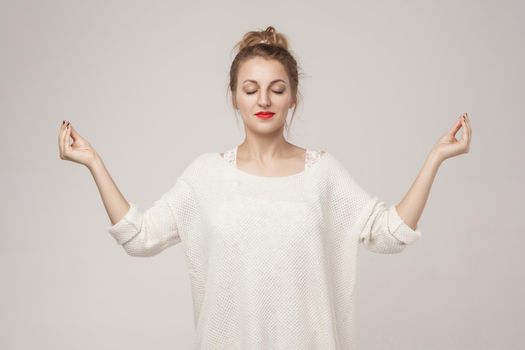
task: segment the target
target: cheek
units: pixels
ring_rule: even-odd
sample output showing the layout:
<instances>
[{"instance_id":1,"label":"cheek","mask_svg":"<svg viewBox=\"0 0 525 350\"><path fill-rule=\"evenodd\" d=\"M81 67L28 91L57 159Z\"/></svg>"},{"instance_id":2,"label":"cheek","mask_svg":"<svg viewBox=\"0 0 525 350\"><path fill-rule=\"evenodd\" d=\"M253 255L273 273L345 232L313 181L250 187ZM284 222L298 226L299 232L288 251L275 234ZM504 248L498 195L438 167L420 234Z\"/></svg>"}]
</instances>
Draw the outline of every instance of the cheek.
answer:
<instances>
[{"instance_id":1,"label":"cheek","mask_svg":"<svg viewBox=\"0 0 525 350\"><path fill-rule=\"evenodd\" d=\"M253 103L256 99L255 94L253 95L248 95L244 93L237 96L237 102L240 104L248 105Z\"/></svg>"},{"instance_id":2,"label":"cheek","mask_svg":"<svg viewBox=\"0 0 525 350\"><path fill-rule=\"evenodd\" d=\"M280 108L286 109L292 102L291 98L289 96L281 95L274 99L274 104Z\"/></svg>"}]
</instances>

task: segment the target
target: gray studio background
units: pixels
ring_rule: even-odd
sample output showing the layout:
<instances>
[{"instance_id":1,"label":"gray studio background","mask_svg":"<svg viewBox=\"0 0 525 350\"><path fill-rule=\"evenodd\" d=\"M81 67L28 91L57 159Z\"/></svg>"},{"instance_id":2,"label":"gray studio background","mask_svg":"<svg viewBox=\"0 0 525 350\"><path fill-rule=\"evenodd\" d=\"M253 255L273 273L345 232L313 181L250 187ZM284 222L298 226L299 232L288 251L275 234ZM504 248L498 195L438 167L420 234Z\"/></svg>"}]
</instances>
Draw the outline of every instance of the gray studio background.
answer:
<instances>
[{"instance_id":1,"label":"gray studio background","mask_svg":"<svg viewBox=\"0 0 525 350\"><path fill-rule=\"evenodd\" d=\"M356 294L358 349L452 350L461 349L523 349L525 301L523 204L524 98L524 3L519 1L206 1L0 1L1 224L0 247L0 349L190 349L194 335L190 284L180 244L150 258L129 257L107 232L110 222L91 174L85 167L59 158L57 137L61 121L66 118L96 148L125 197L145 210L167 190L188 163L202 152L221 152L243 142L242 122L237 123L226 90L233 46L246 31L263 29L270 24L287 35L305 76L301 83L304 99L293 122L290 141L301 146L333 152L366 190L391 204L398 203L409 189L432 146L464 111L470 114L473 131L470 153L446 160L438 172L421 219L422 239L399 255L381 255L359 248Z\"/></svg>"}]
</instances>

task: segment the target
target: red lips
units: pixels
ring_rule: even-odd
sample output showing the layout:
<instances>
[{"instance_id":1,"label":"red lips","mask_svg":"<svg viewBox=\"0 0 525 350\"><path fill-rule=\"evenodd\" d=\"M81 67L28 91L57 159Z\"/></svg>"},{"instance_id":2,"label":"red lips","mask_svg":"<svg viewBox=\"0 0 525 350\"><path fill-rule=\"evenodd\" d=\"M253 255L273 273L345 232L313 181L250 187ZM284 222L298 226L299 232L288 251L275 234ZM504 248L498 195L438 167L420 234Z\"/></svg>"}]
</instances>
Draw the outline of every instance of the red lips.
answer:
<instances>
[{"instance_id":1,"label":"red lips","mask_svg":"<svg viewBox=\"0 0 525 350\"><path fill-rule=\"evenodd\" d=\"M270 118L276 113L270 112L259 112L255 114L257 115L257 116L261 118Z\"/></svg>"}]
</instances>

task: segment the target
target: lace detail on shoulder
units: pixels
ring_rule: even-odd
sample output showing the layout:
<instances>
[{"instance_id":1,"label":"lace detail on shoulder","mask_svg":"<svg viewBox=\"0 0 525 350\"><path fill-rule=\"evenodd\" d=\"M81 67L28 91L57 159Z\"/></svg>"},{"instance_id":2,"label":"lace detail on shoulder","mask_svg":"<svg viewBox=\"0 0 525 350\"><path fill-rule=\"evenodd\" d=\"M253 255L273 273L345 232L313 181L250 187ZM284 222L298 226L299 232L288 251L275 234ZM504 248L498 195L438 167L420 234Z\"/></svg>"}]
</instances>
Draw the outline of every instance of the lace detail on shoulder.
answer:
<instances>
[{"instance_id":1,"label":"lace detail on shoulder","mask_svg":"<svg viewBox=\"0 0 525 350\"><path fill-rule=\"evenodd\" d=\"M318 151L312 150L308 150L306 151L306 155L305 164L306 168L309 168L315 164L322 156L325 152L326 151Z\"/></svg>"},{"instance_id":2,"label":"lace detail on shoulder","mask_svg":"<svg viewBox=\"0 0 525 350\"><path fill-rule=\"evenodd\" d=\"M236 157L235 153L235 149L230 149L232 150L226 150L228 151L224 152L223 157L227 162L233 165L234 164L235 164Z\"/></svg>"}]
</instances>

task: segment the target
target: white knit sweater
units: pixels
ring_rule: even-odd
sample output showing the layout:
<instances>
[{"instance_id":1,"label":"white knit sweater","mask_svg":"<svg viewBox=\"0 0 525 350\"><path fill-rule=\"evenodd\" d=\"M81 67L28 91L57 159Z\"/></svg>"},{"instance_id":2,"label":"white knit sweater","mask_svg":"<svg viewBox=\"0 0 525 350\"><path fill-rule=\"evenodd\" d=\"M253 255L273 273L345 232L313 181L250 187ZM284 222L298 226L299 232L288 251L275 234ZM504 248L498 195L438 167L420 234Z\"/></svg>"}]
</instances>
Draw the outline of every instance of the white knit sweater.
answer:
<instances>
[{"instance_id":1,"label":"white knit sweater","mask_svg":"<svg viewBox=\"0 0 525 350\"><path fill-rule=\"evenodd\" d=\"M191 282L196 337L193 349L353 349L353 294L356 272L356 256L359 242L370 251L387 254L398 253L421 236L419 228L412 230L399 216L394 205L387 208L383 202L371 196L356 183L342 164L331 153L307 150L304 171L290 176L269 177L252 174L236 168L236 146L221 156L219 152L207 152L196 157L176 180L174 186L157 200L152 207L142 212L132 202L127 214L108 230L130 256L152 256L181 241Z\"/></svg>"}]
</instances>

